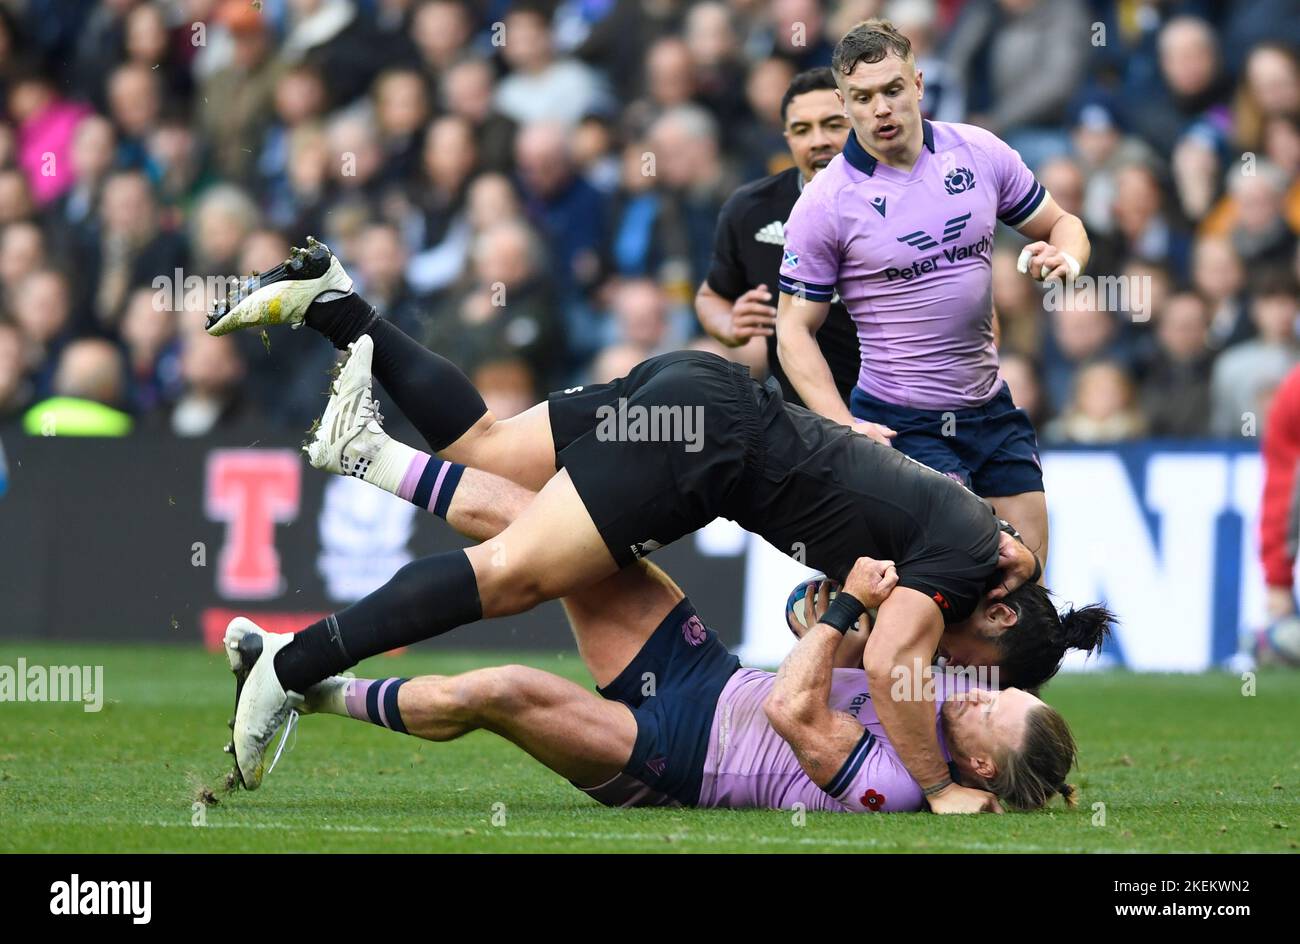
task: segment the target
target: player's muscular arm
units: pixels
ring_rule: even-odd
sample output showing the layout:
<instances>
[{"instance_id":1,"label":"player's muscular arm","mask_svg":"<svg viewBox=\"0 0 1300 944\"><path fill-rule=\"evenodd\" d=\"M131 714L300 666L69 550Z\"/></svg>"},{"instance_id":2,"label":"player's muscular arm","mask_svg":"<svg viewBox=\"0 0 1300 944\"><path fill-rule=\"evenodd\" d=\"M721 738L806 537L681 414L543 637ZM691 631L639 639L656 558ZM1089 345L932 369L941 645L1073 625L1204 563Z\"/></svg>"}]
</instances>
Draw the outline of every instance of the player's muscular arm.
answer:
<instances>
[{"instance_id":1,"label":"player's muscular arm","mask_svg":"<svg viewBox=\"0 0 1300 944\"><path fill-rule=\"evenodd\" d=\"M817 333L828 317L830 302L819 302L781 292L777 308L777 351L780 362L792 384L808 408L834 421L850 426L855 422L836 389L832 373L816 340Z\"/></svg>"},{"instance_id":2,"label":"player's muscular arm","mask_svg":"<svg viewBox=\"0 0 1300 944\"><path fill-rule=\"evenodd\" d=\"M700 285L695 298L695 309L701 325L710 336L730 347L740 347L753 337L768 337L775 333L776 308L771 304L771 294L766 285L754 286L733 301L713 290L706 281Z\"/></svg>"},{"instance_id":3,"label":"player's muscular arm","mask_svg":"<svg viewBox=\"0 0 1300 944\"><path fill-rule=\"evenodd\" d=\"M1084 225L1078 217L1064 211L1049 195L1037 213L1018 228L1031 242L1022 249L1018 265L1020 271L1039 281L1074 279L1085 270L1090 259L1091 247Z\"/></svg>"},{"instance_id":4,"label":"player's muscular arm","mask_svg":"<svg viewBox=\"0 0 1300 944\"><path fill-rule=\"evenodd\" d=\"M791 746L805 773L820 787L828 786L862 736L862 726L848 713L834 711L828 706L835 655L842 641L842 635L832 627L819 623L808 630L783 662L778 672L776 683L764 706L766 715L773 728Z\"/></svg>"},{"instance_id":5,"label":"player's muscular arm","mask_svg":"<svg viewBox=\"0 0 1300 944\"><path fill-rule=\"evenodd\" d=\"M922 592L899 586L881 605L876 623L864 653L864 666L876 711L899 757L914 779L925 789L949 780L949 773L938 743L933 702L918 696L924 689L922 678L911 679L911 684L899 690L910 692L914 696L906 700L894 698L898 670L912 674L918 667L928 667L943 631L943 619L938 606ZM1000 811L995 798L990 794L953 784L928 797L933 812L978 812L984 809Z\"/></svg>"},{"instance_id":6,"label":"player's muscular arm","mask_svg":"<svg viewBox=\"0 0 1300 944\"><path fill-rule=\"evenodd\" d=\"M765 712L774 729L790 744L805 772L820 787L828 786L862 736L862 726L849 714L831 710L829 703L836 655L843 641L841 630L825 622L819 622L805 633L780 667L774 687L765 704ZM876 607L895 588L898 576L892 562L862 558L856 563L842 592L866 607ZM824 582L818 595L824 605L828 592L828 582ZM827 606L820 606L819 619L826 616Z\"/></svg>"},{"instance_id":7,"label":"player's muscular arm","mask_svg":"<svg viewBox=\"0 0 1300 944\"><path fill-rule=\"evenodd\" d=\"M837 390L831 371L817 342L816 335L828 316L830 306L829 302L816 302L782 292L778 304L776 321L778 358L790 381L808 408L827 418L850 427L888 446L895 431L883 425L859 421L852 416Z\"/></svg>"}]
</instances>

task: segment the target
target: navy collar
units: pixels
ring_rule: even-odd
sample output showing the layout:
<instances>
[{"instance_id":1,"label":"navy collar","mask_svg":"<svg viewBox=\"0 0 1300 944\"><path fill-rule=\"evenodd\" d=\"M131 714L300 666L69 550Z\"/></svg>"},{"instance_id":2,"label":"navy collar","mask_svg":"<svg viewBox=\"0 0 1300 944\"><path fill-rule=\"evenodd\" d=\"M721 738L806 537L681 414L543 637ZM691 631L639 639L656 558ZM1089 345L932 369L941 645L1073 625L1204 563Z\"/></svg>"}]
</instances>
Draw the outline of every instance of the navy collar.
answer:
<instances>
[{"instance_id":1,"label":"navy collar","mask_svg":"<svg viewBox=\"0 0 1300 944\"><path fill-rule=\"evenodd\" d=\"M863 148L856 136L856 132L851 132L846 141L843 151L844 156L850 164L866 175L872 176L878 164L878 160ZM922 123L923 135L923 144L932 154L935 150L933 127L930 121L923 119Z\"/></svg>"}]
</instances>

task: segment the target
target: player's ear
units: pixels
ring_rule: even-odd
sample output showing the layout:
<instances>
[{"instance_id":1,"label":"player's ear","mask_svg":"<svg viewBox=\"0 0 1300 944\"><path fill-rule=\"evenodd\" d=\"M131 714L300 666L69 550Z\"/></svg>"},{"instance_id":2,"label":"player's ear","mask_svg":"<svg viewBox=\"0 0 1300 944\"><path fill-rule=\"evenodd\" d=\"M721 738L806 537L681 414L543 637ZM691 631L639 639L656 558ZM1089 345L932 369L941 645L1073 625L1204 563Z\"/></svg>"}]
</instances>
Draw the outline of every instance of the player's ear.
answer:
<instances>
[{"instance_id":1,"label":"player's ear","mask_svg":"<svg viewBox=\"0 0 1300 944\"><path fill-rule=\"evenodd\" d=\"M915 71L915 82L917 90L917 95L918 101L924 99L924 83L923 72L919 69Z\"/></svg>"},{"instance_id":2,"label":"player's ear","mask_svg":"<svg viewBox=\"0 0 1300 944\"><path fill-rule=\"evenodd\" d=\"M1004 628L1018 624L1018 615L1014 609L1002 602L989 602L986 607L985 614L988 620L995 625Z\"/></svg>"}]
</instances>

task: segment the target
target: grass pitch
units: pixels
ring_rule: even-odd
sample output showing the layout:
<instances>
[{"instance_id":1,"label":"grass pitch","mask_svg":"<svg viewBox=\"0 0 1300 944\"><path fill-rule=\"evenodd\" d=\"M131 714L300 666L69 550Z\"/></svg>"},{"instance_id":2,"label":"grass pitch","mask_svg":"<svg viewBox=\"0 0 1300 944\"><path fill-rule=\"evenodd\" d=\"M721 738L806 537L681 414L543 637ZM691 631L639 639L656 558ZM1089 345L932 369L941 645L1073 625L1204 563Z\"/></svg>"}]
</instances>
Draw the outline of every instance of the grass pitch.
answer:
<instances>
[{"instance_id":1,"label":"grass pitch","mask_svg":"<svg viewBox=\"0 0 1300 944\"><path fill-rule=\"evenodd\" d=\"M1071 722L1081 747L1080 809L1002 816L958 817L809 814L801 826L789 811L611 810L598 805L507 743L481 732L449 744L433 744L337 717L303 717L295 744L259 792L227 794L220 784L231 763L223 753L234 688L222 655L181 648L0 645L0 665L103 665L106 696L102 712L89 714L76 704L0 702L0 851L75 852L749 852L1134 852L1293 852L1300 848L1300 672L1260 673L1255 696L1244 696L1241 677L1220 673L1197 676L1146 676L1118 673L1060 677L1045 692ZM370 660L356 671L363 678L455 672L508 661L526 662L591 684L576 656L549 654L472 655L425 653ZM215 792L217 805L195 803L205 786Z\"/></svg>"}]
</instances>

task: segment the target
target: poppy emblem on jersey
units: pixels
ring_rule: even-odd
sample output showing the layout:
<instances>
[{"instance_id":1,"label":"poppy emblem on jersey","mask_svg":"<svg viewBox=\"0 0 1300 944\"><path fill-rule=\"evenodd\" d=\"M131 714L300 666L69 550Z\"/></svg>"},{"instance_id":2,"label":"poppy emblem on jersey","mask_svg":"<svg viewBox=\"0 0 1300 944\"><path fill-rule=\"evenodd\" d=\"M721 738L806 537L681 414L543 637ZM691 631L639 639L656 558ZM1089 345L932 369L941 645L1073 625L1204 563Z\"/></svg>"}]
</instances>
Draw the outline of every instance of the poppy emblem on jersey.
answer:
<instances>
[{"instance_id":1,"label":"poppy emblem on jersey","mask_svg":"<svg viewBox=\"0 0 1300 944\"><path fill-rule=\"evenodd\" d=\"M785 250L783 254L783 265L790 268L796 268L799 263L799 257L796 252Z\"/></svg>"},{"instance_id":2,"label":"poppy emblem on jersey","mask_svg":"<svg viewBox=\"0 0 1300 944\"><path fill-rule=\"evenodd\" d=\"M683 623L682 630L685 641L693 647L697 647L705 641L707 630L698 616L693 614Z\"/></svg>"},{"instance_id":3,"label":"poppy emblem on jersey","mask_svg":"<svg viewBox=\"0 0 1300 944\"><path fill-rule=\"evenodd\" d=\"M861 804L869 810L873 812L877 812L882 808L886 801L886 797L873 789L868 789L860 799Z\"/></svg>"},{"instance_id":4,"label":"poppy emblem on jersey","mask_svg":"<svg viewBox=\"0 0 1300 944\"><path fill-rule=\"evenodd\" d=\"M948 173L944 180L945 188L950 195L957 195L973 188L975 181L973 174L968 168L960 167Z\"/></svg>"},{"instance_id":5,"label":"poppy emblem on jersey","mask_svg":"<svg viewBox=\"0 0 1300 944\"><path fill-rule=\"evenodd\" d=\"M939 606L944 610L949 610L951 606L941 592L935 592L932 597Z\"/></svg>"}]
</instances>

